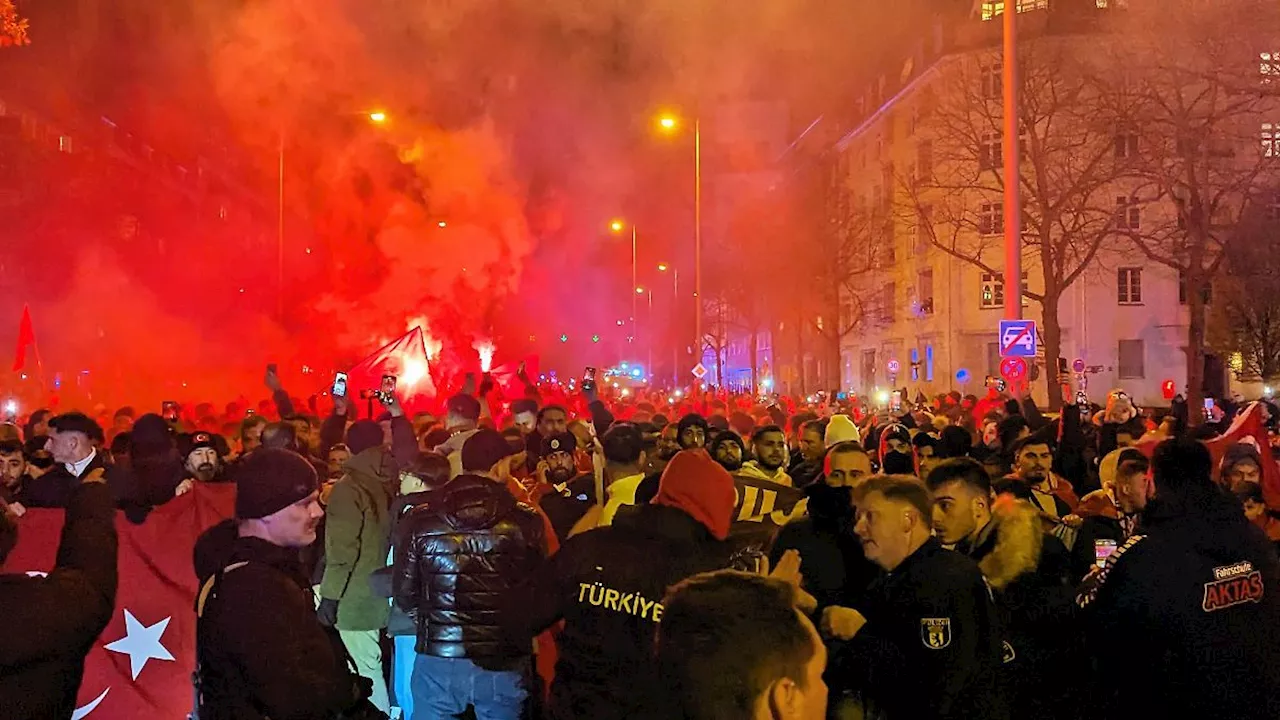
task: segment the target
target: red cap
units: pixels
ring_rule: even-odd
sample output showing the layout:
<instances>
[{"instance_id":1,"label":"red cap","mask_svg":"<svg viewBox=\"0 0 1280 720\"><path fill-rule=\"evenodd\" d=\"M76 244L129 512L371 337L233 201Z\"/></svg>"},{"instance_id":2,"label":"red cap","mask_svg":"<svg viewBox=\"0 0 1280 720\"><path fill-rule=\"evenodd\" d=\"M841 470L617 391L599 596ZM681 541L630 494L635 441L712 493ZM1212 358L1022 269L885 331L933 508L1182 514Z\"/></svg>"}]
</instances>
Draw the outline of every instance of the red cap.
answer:
<instances>
[{"instance_id":1,"label":"red cap","mask_svg":"<svg viewBox=\"0 0 1280 720\"><path fill-rule=\"evenodd\" d=\"M703 449L692 449L679 452L669 462L661 476L658 492L651 503L677 508L685 512L703 524L716 538L723 540L728 537L736 496L735 486L732 476Z\"/></svg>"}]
</instances>

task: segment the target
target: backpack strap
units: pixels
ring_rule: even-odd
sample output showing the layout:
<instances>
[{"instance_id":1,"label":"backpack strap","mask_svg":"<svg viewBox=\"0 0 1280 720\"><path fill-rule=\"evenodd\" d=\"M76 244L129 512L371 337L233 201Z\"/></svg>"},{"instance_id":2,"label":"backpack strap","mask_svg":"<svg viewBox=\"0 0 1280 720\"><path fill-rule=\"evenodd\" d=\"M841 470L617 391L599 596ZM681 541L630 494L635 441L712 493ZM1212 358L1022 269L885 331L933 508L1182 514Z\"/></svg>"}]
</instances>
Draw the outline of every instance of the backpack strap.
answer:
<instances>
[{"instance_id":1,"label":"backpack strap","mask_svg":"<svg viewBox=\"0 0 1280 720\"><path fill-rule=\"evenodd\" d=\"M226 573L244 566L248 564L247 560L231 564L220 570L205 581L197 597L196 610L197 619L202 617L204 609L208 600L214 592L216 586L220 584L222 578Z\"/></svg>"}]
</instances>

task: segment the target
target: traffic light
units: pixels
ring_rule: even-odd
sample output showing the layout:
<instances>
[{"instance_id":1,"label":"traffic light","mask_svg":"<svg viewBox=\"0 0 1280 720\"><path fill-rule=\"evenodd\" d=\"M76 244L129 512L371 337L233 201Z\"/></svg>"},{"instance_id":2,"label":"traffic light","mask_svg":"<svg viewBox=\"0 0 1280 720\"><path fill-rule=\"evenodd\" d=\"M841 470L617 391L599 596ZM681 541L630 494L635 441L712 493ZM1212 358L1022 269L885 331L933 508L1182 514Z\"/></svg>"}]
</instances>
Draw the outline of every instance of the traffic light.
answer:
<instances>
[{"instance_id":1,"label":"traffic light","mask_svg":"<svg viewBox=\"0 0 1280 720\"><path fill-rule=\"evenodd\" d=\"M567 334L562 334L560 337L560 341L563 343L567 343L569 338Z\"/></svg>"},{"instance_id":2,"label":"traffic light","mask_svg":"<svg viewBox=\"0 0 1280 720\"><path fill-rule=\"evenodd\" d=\"M1161 383L1162 395L1166 400L1172 400L1176 394L1176 385L1173 379L1167 379Z\"/></svg>"},{"instance_id":3,"label":"traffic light","mask_svg":"<svg viewBox=\"0 0 1280 720\"><path fill-rule=\"evenodd\" d=\"M600 337L597 333L591 337L593 343L599 343L600 341Z\"/></svg>"}]
</instances>

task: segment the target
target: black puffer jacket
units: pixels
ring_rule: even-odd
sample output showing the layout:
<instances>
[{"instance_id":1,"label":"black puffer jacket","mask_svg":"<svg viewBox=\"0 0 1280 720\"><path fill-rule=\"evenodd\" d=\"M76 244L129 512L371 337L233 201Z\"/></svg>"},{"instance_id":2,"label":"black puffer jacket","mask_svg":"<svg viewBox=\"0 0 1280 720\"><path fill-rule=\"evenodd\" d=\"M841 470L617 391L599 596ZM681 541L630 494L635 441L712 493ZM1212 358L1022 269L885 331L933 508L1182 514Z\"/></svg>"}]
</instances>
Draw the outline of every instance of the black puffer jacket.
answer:
<instances>
[{"instance_id":1,"label":"black puffer jacket","mask_svg":"<svg viewBox=\"0 0 1280 720\"><path fill-rule=\"evenodd\" d=\"M523 581L540 566L546 553L542 521L533 508L518 503L501 483L477 475L461 475L436 492L431 502L416 509L400 522L407 544L396 560L394 592L397 605L417 622L417 652L434 657L467 658L488 670L508 669L532 653L528 638L513 641L502 629L499 614L500 604L506 592Z\"/></svg>"}]
</instances>

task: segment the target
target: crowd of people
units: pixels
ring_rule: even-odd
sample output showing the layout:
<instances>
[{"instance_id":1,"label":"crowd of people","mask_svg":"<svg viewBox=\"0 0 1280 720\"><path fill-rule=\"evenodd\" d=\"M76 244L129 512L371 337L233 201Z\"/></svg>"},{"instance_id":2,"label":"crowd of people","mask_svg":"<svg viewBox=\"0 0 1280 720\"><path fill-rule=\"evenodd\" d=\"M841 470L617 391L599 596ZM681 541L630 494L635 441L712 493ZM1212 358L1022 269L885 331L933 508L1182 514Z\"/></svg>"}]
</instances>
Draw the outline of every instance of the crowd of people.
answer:
<instances>
[{"instance_id":1,"label":"crowd of people","mask_svg":"<svg viewBox=\"0 0 1280 720\"><path fill-rule=\"evenodd\" d=\"M199 580L195 715L202 720L257 718L768 718L989 718L1280 717L1280 508L1268 506L1280 471L1258 445L1225 434L1225 422L1188 429L1183 406L1156 421L1115 390L1101 407L1069 405L1048 417L1028 397L944 395L884 409L826 393L803 400L704 393L609 395L527 383L523 397L502 400L485 387L449 397L439 412L408 412L392 392L363 408L344 396L302 403L268 370L265 383L274 397L249 413L240 403L141 414L124 407L111 417L42 410L0 429L0 560L11 550L27 508L60 506L68 511L57 566L46 579L0 575L0 605L12 621L0 658L0 699L25 694L19 717L70 717L86 650L108 620L115 591L113 506L140 524L153 509L206 483L235 483L235 517L208 529L194 547L193 570ZM1238 412L1259 412L1274 429L1274 408L1254 405ZM25 618L58 607L58 623Z\"/></svg>"}]
</instances>

